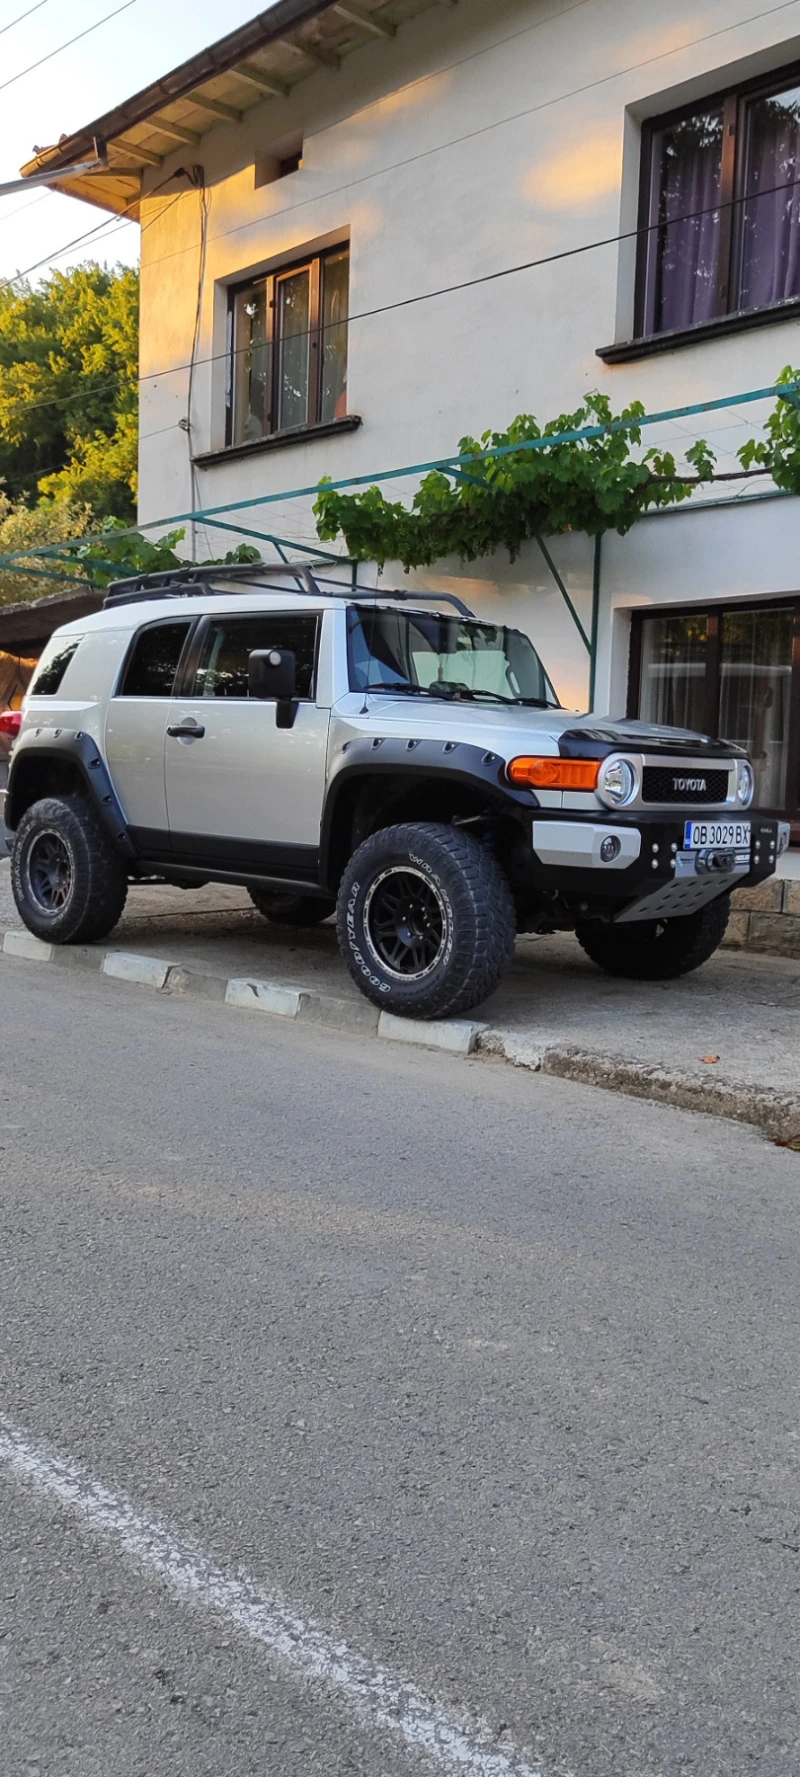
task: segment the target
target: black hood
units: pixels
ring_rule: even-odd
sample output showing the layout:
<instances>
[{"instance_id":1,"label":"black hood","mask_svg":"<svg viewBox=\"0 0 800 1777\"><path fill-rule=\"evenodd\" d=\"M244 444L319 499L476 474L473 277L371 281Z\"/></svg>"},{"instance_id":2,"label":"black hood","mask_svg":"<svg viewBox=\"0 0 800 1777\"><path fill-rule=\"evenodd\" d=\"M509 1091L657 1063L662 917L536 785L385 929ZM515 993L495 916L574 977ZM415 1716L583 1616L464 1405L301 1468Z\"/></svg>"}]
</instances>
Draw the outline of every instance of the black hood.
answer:
<instances>
[{"instance_id":1,"label":"black hood","mask_svg":"<svg viewBox=\"0 0 800 1777\"><path fill-rule=\"evenodd\" d=\"M587 718L585 726L575 726L562 733L559 740L559 754L566 758L604 758L617 751L709 759L747 758L746 751L738 745L690 731L625 719L604 721Z\"/></svg>"}]
</instances>

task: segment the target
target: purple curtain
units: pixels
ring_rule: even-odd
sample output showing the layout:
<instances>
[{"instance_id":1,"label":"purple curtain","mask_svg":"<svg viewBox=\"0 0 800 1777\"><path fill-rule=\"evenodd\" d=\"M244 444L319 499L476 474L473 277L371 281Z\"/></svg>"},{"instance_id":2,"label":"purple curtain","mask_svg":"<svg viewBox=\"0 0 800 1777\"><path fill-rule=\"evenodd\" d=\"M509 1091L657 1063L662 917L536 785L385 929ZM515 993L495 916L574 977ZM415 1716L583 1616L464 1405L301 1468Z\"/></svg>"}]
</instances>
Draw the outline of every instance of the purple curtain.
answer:
<instances>
[{"instance_id":1,"label":"purple curtain","mask_svg":"<svg viewBox=\"0 0 800 1777\"><path fill-rule=\"evenodd\" d=\"M694 115L663 131L658 141L661 180L659 214L662 225L650 239L658 244L652 325L654 332L685 328L710 320L717 314L717 287L720 214L713 206L719 201L723 131L722 109Z\"/></svg>"},{"instance_id":2,"label":"purple curtain","mask_svg":"<svg viewBox=\"0 0 800 1777\"><path fill-rule=\"evenodd\" d=\"M800 184L793 184L800 179L800 88L752 103L748 116L748 157L745 201L742 206L742 236L739 308L750 309L778 303L800 294Z\"/></svg>"}]
</instances>

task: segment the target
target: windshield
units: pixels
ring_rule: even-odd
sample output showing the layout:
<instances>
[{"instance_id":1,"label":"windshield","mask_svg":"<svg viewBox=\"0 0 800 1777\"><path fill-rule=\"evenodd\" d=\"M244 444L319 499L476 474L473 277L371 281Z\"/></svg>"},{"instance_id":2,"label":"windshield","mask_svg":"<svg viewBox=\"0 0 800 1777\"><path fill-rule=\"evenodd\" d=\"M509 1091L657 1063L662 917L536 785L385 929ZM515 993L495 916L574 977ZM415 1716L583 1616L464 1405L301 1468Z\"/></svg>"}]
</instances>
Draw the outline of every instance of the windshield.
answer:
<instances>
[{"instance_id":1,"label":"windshield","mask_svg":"<svg viewBox=\"0 0 800 1777\"><path fill-rule=\"evenodd\" d=\"M531 705L535 707L559 707L556 695L530 639L518 630L482 623L472 619L355 606L350 608L348 630L349 683L352 690Z\"/></svg>"}]
</instances>

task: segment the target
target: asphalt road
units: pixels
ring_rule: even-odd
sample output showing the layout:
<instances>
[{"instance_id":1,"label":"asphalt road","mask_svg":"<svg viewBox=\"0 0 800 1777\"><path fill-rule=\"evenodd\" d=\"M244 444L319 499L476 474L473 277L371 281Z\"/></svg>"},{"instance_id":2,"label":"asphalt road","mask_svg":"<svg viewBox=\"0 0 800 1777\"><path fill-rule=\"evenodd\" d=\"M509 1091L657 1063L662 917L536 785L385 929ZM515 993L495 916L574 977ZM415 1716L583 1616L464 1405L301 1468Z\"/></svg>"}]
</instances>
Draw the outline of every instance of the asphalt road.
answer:
<instances>
[{"instance_id":1,"label":"asphalt road","mask_svg":"<svg viewBox=\"0 0 800 1777\"><path fill-rule=\"evenodd\" d=\"M795 1777L799 1764L797 1630L800 1591L798 1207L800 1155L771 1148L754 1131L502 1068L341 1037L185 1000L162 1002L110 981L1 961L3 1052L0 1110L0 1768L3 1777L419 1777L426 1772L593 1777Z\"/></svg>"}]
</instances>

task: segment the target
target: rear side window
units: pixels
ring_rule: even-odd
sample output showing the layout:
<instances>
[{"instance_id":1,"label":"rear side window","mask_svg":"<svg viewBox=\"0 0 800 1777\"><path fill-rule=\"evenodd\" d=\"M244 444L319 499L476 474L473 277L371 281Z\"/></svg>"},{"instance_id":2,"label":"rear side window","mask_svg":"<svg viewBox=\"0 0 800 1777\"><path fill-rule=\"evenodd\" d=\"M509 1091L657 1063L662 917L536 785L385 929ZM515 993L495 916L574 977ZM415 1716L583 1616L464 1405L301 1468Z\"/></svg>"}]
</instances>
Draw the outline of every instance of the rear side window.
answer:
<instances>
[{"instance_id":1,"label":"rear side window","mask_svg":"<svg viewBox=\"0 0 800 1777\"><path fill-rule=\"evenodd\" d=\"M52 696L58 692L67 668L83 637L72 637L67 641L52 640L45 649L28 690L28 696Z\"/></svg>"},{"instance_id":2,"label":"rear side window","mask_svg":"<svg viewBox=\"0 0 800 1777\"><path fill-rule=\"evenodd\" d=\"M127 663L122 683L117 693L120 697L167 698L171 696L175 677L183 648L190 626L188 621L154 625L139 633Z\"/></svg>"}]
</instances>

